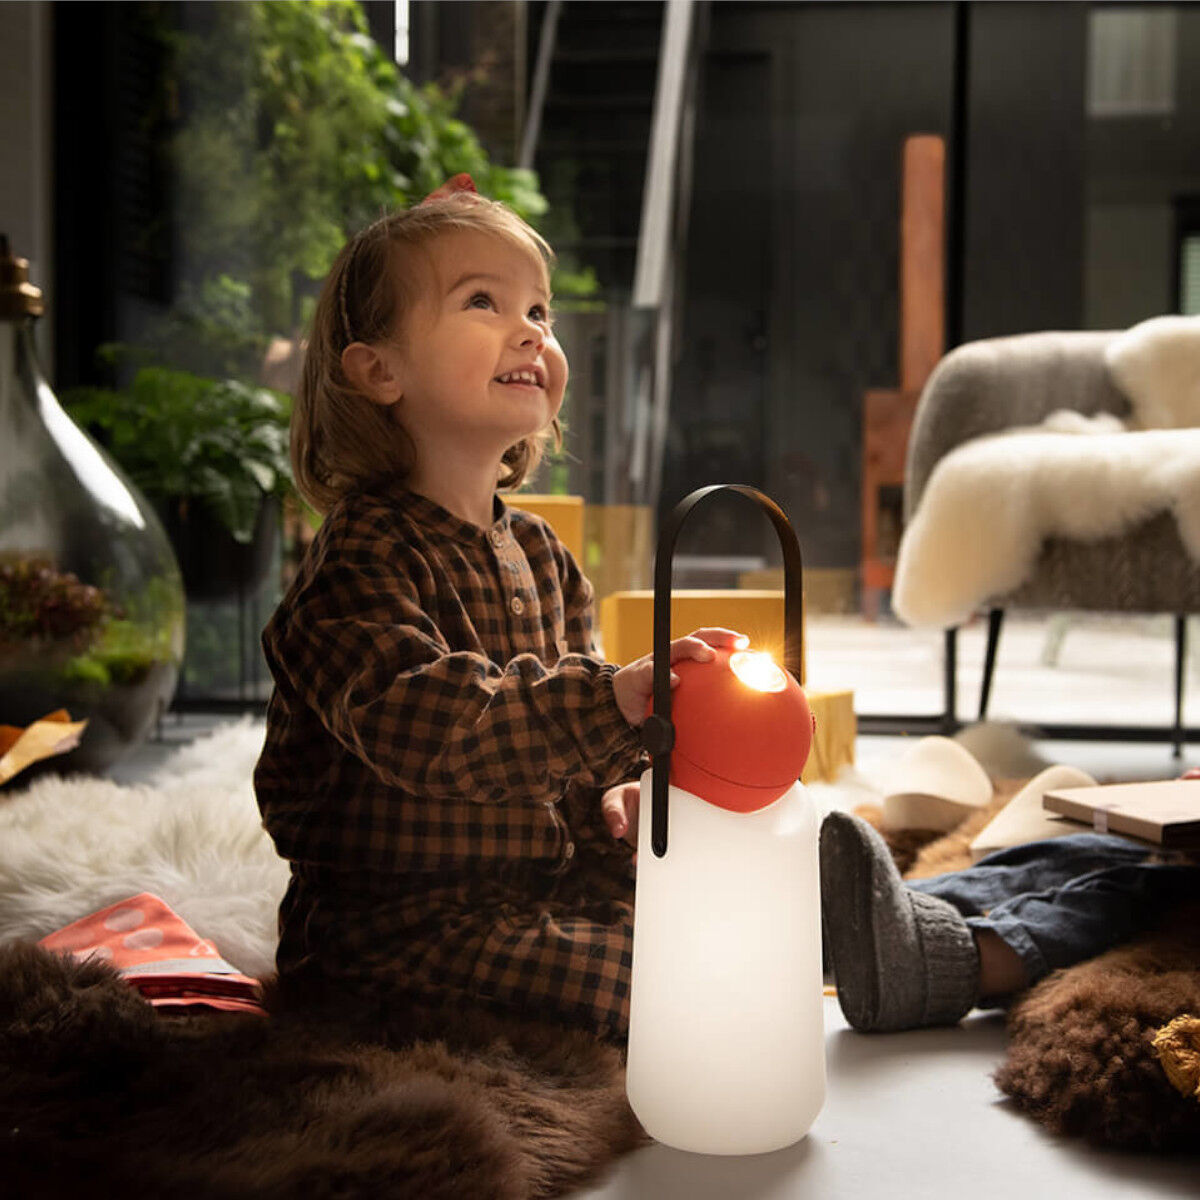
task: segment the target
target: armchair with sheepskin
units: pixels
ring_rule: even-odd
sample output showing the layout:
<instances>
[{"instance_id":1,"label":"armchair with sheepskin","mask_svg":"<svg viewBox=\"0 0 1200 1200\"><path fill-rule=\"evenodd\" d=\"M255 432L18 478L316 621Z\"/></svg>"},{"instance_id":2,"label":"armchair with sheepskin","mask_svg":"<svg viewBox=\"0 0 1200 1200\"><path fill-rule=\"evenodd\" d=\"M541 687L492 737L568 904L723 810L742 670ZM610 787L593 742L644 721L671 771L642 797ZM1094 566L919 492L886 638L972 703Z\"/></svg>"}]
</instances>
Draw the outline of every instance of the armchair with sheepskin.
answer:
<instances>
[{"instance_id":1,"label":"armchair with sheepskin","mask_svg":"<svg viewBox=\"0 0 1200 1200\"><path fill-rule=\"evenodd\" d=\"M908 624L946 629L946 724L953 727L956 630L978 610L989 610L989 628L979 711L985 717L1003 615L1009 608L1170 614L1174 617L1176 654L1174 744L1178 756L1184 738L1181 714L1187 615L1200 612L1200 317L1158 317L1121 332L1038 332L966 343L949 353L935 368L920 398L909 443L905 483L905 530L899 552L892 605Z\"/></svg>"}]
</instances>

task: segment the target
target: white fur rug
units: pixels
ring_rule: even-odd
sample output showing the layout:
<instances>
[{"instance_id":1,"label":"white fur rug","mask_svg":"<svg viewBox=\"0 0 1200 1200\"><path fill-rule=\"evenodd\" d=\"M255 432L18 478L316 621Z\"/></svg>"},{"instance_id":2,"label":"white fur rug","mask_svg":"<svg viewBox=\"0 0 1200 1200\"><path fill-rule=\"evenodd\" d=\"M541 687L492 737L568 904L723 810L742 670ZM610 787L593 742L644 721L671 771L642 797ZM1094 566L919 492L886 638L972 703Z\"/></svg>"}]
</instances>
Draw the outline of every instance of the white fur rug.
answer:
<instances>
[{"instance_id":1,"label":"white fur rug","mask_svg":"<svg viewBox=\"0 0 1200 1200\"><path fill-rule=\"evenodd\" d=\"M223 956L246 974L260 978L273 970L277 908L288 879L288 865L278 857L261 824L251 785L252 770L263 741L263 724L244 719L180 749L147 783L131 787L92 777L43 776L21 792L0 791L0 941L16 938L38 939L102 907L146 890L161 897L200 935L212 939Z\"/></svg>"},{"instance_id":2,"label":"white fur rug","mask_svg":"<svg viewBox=\"0 0 1200 1200\"><path fill-rule=\"evenodd\" d=\"M1089 418L1074 412L1056 412L1041 425L968 441L948 454L935 466L916 512L904 532L898 556L893 598L894 611L909 625L942 628L962 624L989 598L1006 594L1030 576L1044 539L1055 534L1086 541L1116 534L1162 511L1173 513L1188 554L1200 562L1200 427L1200 375L1200 318L1154 318L1126 332L1111 343L1105 357L1110 372L1129 397L1133 411L1129 427L1110 414Z\"/></svg>"}]
</instances>

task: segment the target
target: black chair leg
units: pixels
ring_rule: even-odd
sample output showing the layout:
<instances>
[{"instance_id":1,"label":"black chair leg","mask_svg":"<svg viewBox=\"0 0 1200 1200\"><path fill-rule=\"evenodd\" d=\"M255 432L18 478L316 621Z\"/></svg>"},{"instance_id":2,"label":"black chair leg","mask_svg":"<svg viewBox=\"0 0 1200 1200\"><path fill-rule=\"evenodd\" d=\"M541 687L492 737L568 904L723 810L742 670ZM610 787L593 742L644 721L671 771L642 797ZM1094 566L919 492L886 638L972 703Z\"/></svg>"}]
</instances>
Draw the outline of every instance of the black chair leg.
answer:
<instances>
[{"instance_id":1,"label":"black chair leg","mask_svg":"<svg viewBox=\"0 0 1200 1200\"><path fill-rule=\"evenodd\" d=\"M950 628L945 631L944 650L944 710L942 720L942 731L945 736L953 736L958 730L956 712L957 628Z\"/></svg>"},{"instance_id":2,"label":"black chair leg","mask_svg":"<svg viewBox=\"0 0 1200 1200\"><path fill-rule=\"evenodd\" d=\"M988 620L988 627L983 675L979 702L978 717L980 721L985 719L989 701L995 661L1004 614L1004 610L1000 608L989 609Z\"/></svg>"},{"instance_id":3,"label":"black chair leg","mask_svg":"<svg viewBox=\"0 0 1200 1200\"><path fill-rule=\"evenodd\" d=\"M1186 615L1178 614L1174 616L1175 626L1175 710L1173 758L1182 758L1183 739L1183 698L1185 671L1187 634Z\"/></svg>"}]
</instances>

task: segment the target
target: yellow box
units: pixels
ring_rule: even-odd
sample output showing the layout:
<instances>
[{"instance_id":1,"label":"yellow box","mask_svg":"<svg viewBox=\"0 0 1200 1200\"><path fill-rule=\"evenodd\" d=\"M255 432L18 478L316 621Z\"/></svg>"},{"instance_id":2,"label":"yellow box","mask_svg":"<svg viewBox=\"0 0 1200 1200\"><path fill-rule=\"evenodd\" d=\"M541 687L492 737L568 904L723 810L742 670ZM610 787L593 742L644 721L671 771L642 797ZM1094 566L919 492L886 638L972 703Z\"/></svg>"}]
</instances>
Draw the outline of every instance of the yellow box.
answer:
<instances>
[{"instance_id":1,"label":"yellow box","mask_svg":"<svg viewBox=\"0 0 1200 1200\"><path fill-rule=\"evenodd\" d=\"M504 497L511 507L525 510L541 517L548 522L556 535L582 567L584 562L584 502L582 496L526 493L515 493Z\"/></svg>"},{"instance_id":2,"label":"yellow box","mask_svg":"<svg viewBox=\"0 0 1200 1200\"><path fill-rule=\"evenodd\" d=\"M683 636L698 628L716 626L734 629L748 635L754 648L769 651L781 663L784 657L784 592L780 590L750 590L717 589L713 590L673 590L671 594L671 638ZM602 600L600 608L600 626L605 659L623 666L653 650L653 590L616 591Z\"/></svg>"},{"instance_id":3,"label":"yellow box","mask_svg":"<svg viewBox=\"0 0 1200 1200\"><path fill-rule=\"evenodd\" d=\"M651 584L654 555L654 510L647 505L587 504L584 516L585 560L580 563L594 587L597 599L617 591L644 588Z\"/></svg>"},{"instance_id":4,"label":"yellow box","mask_svg":"<svg viewBox=\"0 0 1200 1200\"><path fill-rule=\"evenodd\" d=\"M858 574L858 568L827 568L806 566L803 570L804 605L806 613L848 614L857 612L856 593ZM782 567L760 569L739 573L737 583L738 588L782 588L784 572Z\"/></svg>"},{"instance_id":5,"label":"yellow box","mask_svg":"<svg viewBox=\"0 0 1200 1200\"><path fill-rule=\"evenodd\" d=\"M816 719L815 736L808 760L802 774L802 782L833 781L842 767L854 764L857 727L852 690L817 691L806 690L807 700Z\"/></svg>"}]
</instances>

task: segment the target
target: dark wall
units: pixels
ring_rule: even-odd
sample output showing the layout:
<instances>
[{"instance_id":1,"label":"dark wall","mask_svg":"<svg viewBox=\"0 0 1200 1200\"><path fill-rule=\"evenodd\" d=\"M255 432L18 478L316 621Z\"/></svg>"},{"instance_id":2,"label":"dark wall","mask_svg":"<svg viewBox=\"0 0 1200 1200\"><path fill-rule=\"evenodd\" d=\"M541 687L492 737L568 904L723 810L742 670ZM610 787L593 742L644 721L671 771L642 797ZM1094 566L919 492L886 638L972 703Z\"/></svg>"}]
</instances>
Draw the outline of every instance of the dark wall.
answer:
<instances>
[{"instance_id":1,"label":"dark wall","mask_svg":"<svg viewBox=\"0 0 1200 1200\"><path fill-rule=\"evenodd\" d=\"M699 123L696 184L690 228L682 351L673 406L672 444L690 449L666 478L667 495L716 480L722 444L741 438L742 452L727 461L783 504L801 537L809 565L848 565L857 561L859 405L864 388L896 383L899 168L903 137L912 132L946 132L949 124L953 37L952 8L943 4L715 4L713 8ZM771 533L733 529L712 553L769 553ZM733 374L738 363L747 363L744 387ZM755 394L765 396L760 418Z\"/></svg>"},{"instance_id":2,"label":"dark wall","mask_svg":"<svg viewBox=\"0 0 1200 1200\"><path fill-rule=\"evenodd\" d=\"M162 80L171 22L184 6L117 4L57 4L54 9L54 165L55 279L51 301L55 309L55 377L58 388L111 381L109 370L96 360L96 347L129 334L122 315L131 305L152 308L166 304L172 288L171 230L167 215L169 181L165 156L166 115Z\"/></svg>"},{"instance_id":3,"label":"dark wall","mask_svg":"<svg viewBox=\"0 0 1200 1200\"><path fill-rule=\"evenodd\" d=\"M728 52L710 55L705 67L705 113L698 123L692 184L697 198L690 224L683 290L687 297L683 352L674 385L675 403L665 457L661 494L663 511L699 482L747 482L763 487L771 452L764 439L768 407L769 308L773 277L770 172L774 113L762 103L771 86L772 68L768 54ZM749 511L736 502L707 510L704 522L705 553L746 553L737 525ZM684 539L698 536L685 526Z\"/></svg>"},{"instance_id":4,"label":"dark wall","mask_svg":"<svg viewBox=\"0 0 1200 1200\"><path fill-rule=\"evenodd\" d=\"M900 168L903 140L912 133L945 135L954 171L956 71L963 71L967 147L959 284L947 293L961 305L947 327L971 338L1049 327L1077 327L1081 316L1085 6L1060 4L790 4L714 3L699 110L696 179L690 223L681 360L677 367L663 500L667 505L691 488L735 475L765 489L783 505L798 531L810 566L856 566L859 556L861 405L864 390L898 384L898 269ZM691 532L694 553L703 535L708 553L773 553L770 531L753 535L732 525Z\"/></svg>"},{"instance_id":5,"label":"dark wall","mask_svg":"<svg viewBox=\"0 0 1200 1200\"><path fill-rule=\"evenodd\" d=\"M1167 113L1091 116L1087 121L1085 323L1090 328L1122 328L1160 313L1176 311L1179 299L1176 254L1177 221L1200 211L1200 73L1192 65L1200 61L1200 6L1186 5L1176 7L1175 93L1173 110Z\"/></svg>"},{"instance_id":6,"label":"dark wall","mask_svg":"<svg viewBox=\"0 0 1200 1200\"><path fill-rule=\"evenodd\" d=\"M1041 329L1073 329L1082 325L1085 134L1086 3L983 3L969 5L969 67L967 79L967 151L961 329L962 341Z\"/></svg>"},{"instance_id":7,"label":"dark wall","mask_svg":"<svg viewBox=\"0 0 1200 1200\"><path fill-rule=\"evenodd\" d=\"M1176 5L1176 61L1174 110L1167 114L1089 118L1086 131L1088 199L1103 202L1141 202L1167 199L1177 194L1200 190L1200 73L1195 66L1200 60L1200 5Z\"/></svg>"}]
</instances>

